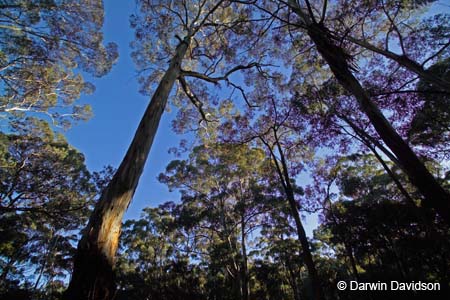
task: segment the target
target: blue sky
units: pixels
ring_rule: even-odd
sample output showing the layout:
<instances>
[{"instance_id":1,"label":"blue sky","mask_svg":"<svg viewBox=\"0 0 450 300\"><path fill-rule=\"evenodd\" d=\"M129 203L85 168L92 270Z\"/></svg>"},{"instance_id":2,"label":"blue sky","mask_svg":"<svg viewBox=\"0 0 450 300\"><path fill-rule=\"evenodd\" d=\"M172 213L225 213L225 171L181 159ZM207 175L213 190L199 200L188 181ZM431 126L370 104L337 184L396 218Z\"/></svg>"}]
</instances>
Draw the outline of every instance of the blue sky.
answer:
<instances>
[{"instance_id":1,"label":"blue sky","mask_svg":"<svg viewBox=\"0 0 450 300\"><path fill-rule=\"evenodd\" d=\"M70 143L85 154L87 165L91 171L101 170L103 166L110 165L117 167L121 161L133 136L138 124L149 101L149 97L139 94L135 66L130 56L130 43L133 39L133 32L129 25L129 17L137 7L134 0L126 1L105 1L105 21L104 30L106 42L112 41L118 44L120 56L118 62L107 76L100 79L96 78L92 81L96 86L96 91L93 95L85 96L80 100L91 104L95 115L90 121L78 124L68 131L67 135ZM138 218L143 208L149 206L155 206L166 201L178 201L180 195L176 192L170 193L167 187L157 181L156 177L174 157L168 153L168 149L177 145L182 137L173 133L171 129L171 120L176 116L176 110L164 113L143 174L136 192L125 218ZM433 5L429 14L449 11L449 5L444 1L439 1ZM314 217L308 217L304 224L309 236L317 223ZM302 176L302 181L306 178Z\"/></svg>"},{"instance_id":2,"label":"blue sky","mask_svg":"<svg viewBox=\"0 0 450 300\"><path fill-rule=\"evenodd\" d=\"M90 103L95 115L90 121L78 124L68 131L66 135L70 143L85 155L88 168L92 171L98 171L107 165L118 166L123 158L140 120L149 101L149 97L139 94L135 66L130 56L130 43L133 39L133 32L129 24L129 17L137 7L134 0L126 1L105 1L105 16L104 33L106 42L112 41L119 45L119 60L108 75L101 78L95 78L91 81L96 85L96 92L92 95L82 97L81 102ZM174 157L168 154L168 149L177 145L182 137L173 133L171 129L171 121L177 112L173 111L164 113L146 165L134 198L124 218L138 218L143 208L149 206L155 206L168 200L177 201L180 195L176 192L169 193L168 188L157 181L156 177ZM316 225L315 217L308 217L304 224L309 236ZM449 11L449 6L440 1L432 8L432 14L436 11Z\"/></svg>"},{"instance_id":3,"label":"blue sky","mask_svg":"<svg viewBox=\"0 0 450 300\"><path fill-rule=\"evenodd\" d=\"M96 92L92 95L82 97L81 102L89 103L93 107L94 117L88 122L79 123L67 132L67 136L70 143L85 155L88 168L92 171L98 171L108 164L117 167L120 163L126 151L150 98L139 94L135 66L130 56L130 43L133 39L133 32L129 25L129 17L137 7L134 0L126 1L105 1L105 16L104 33L106 42L113 41L119 45L119 60L108 75L102 78L95 78L91 81L96 85ZM149 206L155 206L166 201L178 201L180 195L176 192L169 193L168 188L157 181L156 177L174 157L168 154L168 148L177 146L182 136L175 135L171 130L171 120L175 117L176 111L165 112L163 116L145 168L134 198L124 218L138 218L143 208ZM316 225L315 217L308 217L304 224L309 236ZM440 0L431 11L442 10L448 11L448 6Z\"/></svg>"},{"instance_id":4,"label":"blue sky","mask_svg":"<svg viewBox=\"0 0 450 300\"><path fill-rule=\"evenodd\" d=\"M97 88L93 95L83 96L80 102L89 103L93 108L94 115L91 120L77 124L66 133L70 143L85 155L88 168L92 171L100 170L107 165L118 167L131 141L140 120L149 101L149 97L139 94L135 68L134 64L130 56L130 43L133 39L133 33L129 25L129 17L135 8L135 1L105 1L105 23L104 27L105 41L113 41L119 45L119 60L107 76L91 79ZM170 123L176 112L171 112L163 115L148 161L133 201L125 217L130 218L137 218L144 207L157 205L168 200L174 201L178 199L178 193L169 193L166 186L158 182L156 178L159 173L163 171L166 165L173 157L167 153L168 148L176 146L181 137L174 134L171 130Z\"/></svg>"}]
</instances>

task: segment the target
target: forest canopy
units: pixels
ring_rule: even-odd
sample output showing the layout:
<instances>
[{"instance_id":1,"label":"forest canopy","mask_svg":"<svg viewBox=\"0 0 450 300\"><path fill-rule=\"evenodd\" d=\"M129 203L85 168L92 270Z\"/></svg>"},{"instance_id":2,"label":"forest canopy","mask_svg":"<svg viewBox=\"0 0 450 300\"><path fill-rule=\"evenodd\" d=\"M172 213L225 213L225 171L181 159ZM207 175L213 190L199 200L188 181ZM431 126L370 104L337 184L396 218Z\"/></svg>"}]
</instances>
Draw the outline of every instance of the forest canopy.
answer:
<instances>
[{"instance_id":1,"label":"forest canopy","mask_svg":"<svg viewBox=\"0 0 450 300\"><path fill-rule=\"evenodd\" d=\"M103 21L117 4L103 5L103 0L0 1L0 299L118 300L123 299L211 300L390 299L444 299L450 290L450 14L450 7L444 1L210 0L135 0L129 16L128 35L131 44L105 41L104 32L112 29ZM85 93L96 99L95 86L98 78L118 69L118 46L126 48L134 64L126 63L148 108L133 117L138 125L125 153L118 147L107 150L124 158L116 165L94 171L88 164L90 157L70 142L69 128L93 117L91 105L79 99ZM173 193L169 202L143 172L154 168L158 183ZM149 163L162 150L171 154L162 170ZM139 216L127 217L126 210L139 202L145 207ZM162 141L172 138L169 130L180 137L170 141L178 146L161 149ZM120 108L102 108L120 112L132 107L124 98ZM148 185L152 191L143 197L136 189ZM125 89L112 75L104 80ZM170 112L173 116L168 129L163 117ZM91 140L91 149L100 149L99 141ZM86 123L92 131L101 129Z\"/></svg>"}]
</instances>

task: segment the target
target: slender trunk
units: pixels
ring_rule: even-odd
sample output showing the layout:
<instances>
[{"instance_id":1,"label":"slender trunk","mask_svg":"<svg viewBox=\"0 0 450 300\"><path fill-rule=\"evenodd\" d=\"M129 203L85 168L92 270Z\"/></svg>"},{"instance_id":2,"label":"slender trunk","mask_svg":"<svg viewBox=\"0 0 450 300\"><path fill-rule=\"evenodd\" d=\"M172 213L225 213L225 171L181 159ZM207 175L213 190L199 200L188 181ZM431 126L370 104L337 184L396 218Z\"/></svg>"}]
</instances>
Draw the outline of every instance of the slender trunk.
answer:
<instances>
[{"instance_id":1,"label":"slender trunk","mask_svg":"<svg viewBox=\"0 0 450 300\"><path fill-rule=\"evenodd\" d=\"M290 207L291 213L294 219L298 236L301 246L300 250L307 268L312 285L312 290L314 295L314 299L319 300L324 299L320 282L317 271L312 256L310 247L305 230L302 223L296 201L295 200L294 191L290 181L290 177L288 171L287 163L278 138L275 128L273 128L276 146L277 146L280 157L281 165L281 169L276 160L276 157L272 154L274 158L279 176L281 181Z\"/></svg>"},{"instance_id":2,"label":"slender trunk","mask_svg":"<svg viewBox=\"0 0 450 300\"><path fill-rule=\"evenodd\" d=\"M175 54L165 74L161 80L150 102L138 127L132 142L121 164L103 193L94 210L84 231L75 255L73 272L69 286L64 295L64 299L69 300L113 299L116 289L113 270L120 235L122 218L132 199L147 158L170 92L179 74L181 63L189 45L189 36L177 46Z\"/></svg>"},{"instance_id":3,"label":"slender trunk","mask_svg":"<svg viewBox=\"0 0 450 300\"><path fill-rule=\"evenodd\" d=\"M41 280L50 258L53 256L54 248L56 247L59 237L60 236L56 236L55 240L54 240L52 245L49 245L47 249L46 250L45 257L39 272L39 274L34 286L33 292L36 293L37 293L40 281ZM50 237L49 238L50 242L52 240L55 234L52 232Z\"/></svg>"},{"instance_id":4,"label":"slender trunk","mask_svg":"<svg viewBox=\"0 0 450 300\"><path fill-rule=\"evenodd\" d=\"M34 285L33 292L35 295L38 291L38 287L41 279L45 270L45 266L46 267L49 254L49 252L48 251L45 255L46 257L39 271L39 274L36 281Z\"/></svg>"},{"instance_id":5,"label":"slender trunk","mask_svg":"<svg viewBox=\"0 0 450 300\"><path fill-rule=\"evenodd\" d=\"M405 171L400 163L396 157L383 145L376 139L370 135L352 121L347 117L343 115L337 115L337 116L350 126L355 133L360 137L364 144L370 148L370 146L379 148L394 164L405 172Z\"/></svg>"},{"instance_id":6,"label":"slender trunk","mask_svg":"<svg viewBox=\"0 0 450 300\"><path fill-rule=\"evenodd\" d=\"M223 232L220 239L227 244L229 251L228 256L229 254L230 261L227 260L227 264L230 263L226 268L230 277L231 282L231 287L233 298L238 299L242 299L242 292L240 263L236 259L237 247L236 243L238 238L234 233L229 227L227 223L225 204L224 199L220 199L220 215L221 223L223 228Z\"/></svg>"},{"instance_id":7,"label":"slender trunk","mask_svg":"<svg viewBox=\"0 0 450 300\"><path fill-rule=\"evenodd\" d=\"M290 284L293 291L294 299L295 300L301 300L300 295L298 288L297 279L293 270L292 265L289 259L287 257L286 262L286 267L288 271L289 275L291 279L287 281L290 283Z\"/></svg>"},{"instance_id":8,"label":"slender trunk","mask_svg":"<svg viewBox=\"0 0 450 300\"><path fill-rule=\"evenodd\" d=\"M314 297L314 299L318 300L323 299L322 291L316 268L313 260L311 251L305 230L301 221L299 212L295 200L293 191L291 187L288 187L285 191L287 196L292 215L296 224L296 228L299 239L301 246L301 252L306 265L308 270L308 274L311 279Z\"/></svg>"},{"instance_id":9,"label":"slender trunk","mask_svg":"<svg viewBox=\"0 0 450 300\"><path fill-rule=\"evenodd\" d=\"M241 233L242 255L242 265L241 269L242 283L242 299L244 300L248 300L249 298L248 277L248 260L246 251L245 230L245 222L244 213L242 213L241 218Z\"/></svg>"},{"instance_id":10,"label":"slender trunk","mask_svg":"<svg viewBox=\"0 0 450 300\"><path fill-rule=\"evenodd\" d=\"M359 281L359 271L358 273L355 257L354 257L352 248L347 241L347 240L344 234L339 230L340 239L344 246L345 251L348 258L349 258L351 270L356 281ZM339 225L337 221L333 211L331 201L330 203L330 211L333 222L335 224L336 228L339 228Z\"/></svg>"},{"instance_id":11,"label":"slender trunk","mask_svg":"<svg viewBox=\"0 0 450 300\"><path fill-rule=\"evenodd\" d=\"M403 262L401 258L398 254L395 246L393 243L391 238L383 234L379 233L379 237L383 240L384 247L383 248L390 252L394 258L394 263L397 270L397 271L401 277L402 280L405 281L407 277L407 274L405 270Z\"/></svg>"},{"instance_id":12,"label":"slender trunk","mask_svg":"<svg viewBox=\"0 0 450 300\"><path fill-rule=\"evenodd\" d=\"M434 208L445 221L450 225L450 197L447 192L437 181L408 145L395 130L387 120L377 106L370 98L359 82L353 75L347 62L348 56L341 48L333 44L326 30L322 25L316 23L312 23L307 26L309 35L315 44L319 52L329 65L331 70L341 85L354 96L357 100L361 109L367 116L379 135L393 153L397 158L410 179L411 183L417 187L420 192L424 195L426 204Z\"/></svg>"},{"instance_id":13,"label":"slender trunk","mask_svg":"<svg viewBox=\"0 0 450 300\"><path fill-rule=\"evenodd\" d=\"M361 140L372 152L385 170L389 176L394 182L399 190L405 198L408 204L416 208L417 206L414 201L410 195L403 186L397 176L389 167L385 162L377 151L374 145L372 145L372 140L370 136L355 124L346 117L341 117L345 122L350 125L354 132L359 136ZM398 160L395 157L394 163L399 164ZM388 152L385 148L385 152L381 149L384 153ZM401 165L398 166L401 168Z\"/></svg>"},{"instance_id":14,"label":"slender trunk","mask_svg":"<svg viewBox=\"0 0 450 300\"><path fill-rule=\"evenodd\" d=\"M418 207L410 195L403 186L399 179L398 180L397 176L389 167L378 153L376 149L372 146L369 146L369 149L373 152L375 156L382 166L388 175L394 182L397 187L403 196L405 197L407 204L414 208Z\"/></svg>"},{"instance_id":15,"label":"slender trunk","mask_svg":"<svg viewBox=\"0 0 450 300\"><path fill-rule=\"evenodd\" d=\"M338 231L338 237L341 242L344 246L347 257L348 256L350 263L352 272L356 280L359 281L359 274L357 270L357 266L356 262L351 245L349 243L345 233L343 233L340 229L341 227L334 213L332 204L331 200L328 196L327 199L329 203L330 208L329 209L330 217Z\"/></svg>"},{"instance_id":16,"label":"slender trunk","mask_svg":"<svg viewBox=\"0 0 450 300\"><path fill-rule=\"evenodd\" d=\"M241 292L242 300L249 300L248 272L248 260L246 246L246 222L245 218L246 206L246 199L244 195L242 179L239 176L239 196L235 199L239 199L240 205L241 203L240 214L241 238L242 263L241 270L241 276L242 290Z\"/></svg>"},{"instance_id":17,"label":"slender trunk","mask_svg":"<svg viewBox=\"0 0 450 300\"><path fill-rule=\"evenodd\" d=\"M404 55L399 55L394 53L390 51L381 49L365 41L356 39L347 35L346 39L362 47L374 52L382 55L388 58L393 60L399 64L417 75L424 80L447 92L450 92L450 83L440 78L429 71L424 69L420 64Z\"/></svg>"},{"instance_id":18,"label":"slender trunk","mask_svg":"<svg viewBox=\"0 0 450 300\"><path fill-rule=\"evenodd\" d=\"M344 246L347 253L347 255L349 259L352 271L353 274L356 280L359 281L359 273L358 273L356 261L353 254L352 248L344 241Z\"/></svg>"}]
</instances>

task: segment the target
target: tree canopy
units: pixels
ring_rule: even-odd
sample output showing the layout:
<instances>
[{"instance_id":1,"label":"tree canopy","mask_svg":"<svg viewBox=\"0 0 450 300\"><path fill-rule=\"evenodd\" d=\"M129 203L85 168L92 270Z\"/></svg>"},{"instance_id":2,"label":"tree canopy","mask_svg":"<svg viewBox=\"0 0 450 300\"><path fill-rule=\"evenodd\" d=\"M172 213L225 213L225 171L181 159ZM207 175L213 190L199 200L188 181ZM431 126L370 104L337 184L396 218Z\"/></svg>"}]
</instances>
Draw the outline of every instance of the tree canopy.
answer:
<instances>
[{"instance_id":1,"label":"tree canopy","mask_svg":"<svg viewBox=\"0 0 450 300\"><path fill-rule=\"evenodd\" d=\"M110 70L118 55L116 44L112 43L104 44L102 31L103 17L103 0L87 1L41 0L37 1L13 0L8 0L0 2L0 80L1 84L0 105L0 116L3 122L11 118L22 118L33 113L39 113L44 117L61 126L69 126L73 121L88 119L92 113L89 106L75 103L82 93L93 93L94 86L83 78L82 70L94 76L103 76Z\"/></svg>"},{"instance_id":2,"label":"tree canopy","mask_svg":"<svg viewBox=\"0 0 450 300\"><path fill-rule=\"evenodd\" d=\"M0 129L0 299L110 300L115 299L286 300L315 299L445 299L450 289L450 191L449 146L450 96L449 7L438 1L221 0L137 1L130 17L130 52L140 93L150 99L128 148L117 168L107 167L102 171L90 170L81 151L72 146L60 129L91 116L90 107L76 103L82 93L92 92L95 78L107 74L117 60L116 43L104 44L102 27L105 13L102 1L0 1L0 118L4 125ZM175 196L165 200L155 193L146 195L142 215L123 219L139 184L152 186L148 179L140 180L148 157L158 151L160 121L167 111L175 111L171 130L181 137L179 145L166 150L174 157L156 179ZM431 287L435 290L393 291L392 282ZM387 290L367 290L361 286L387 283Z\"/></svg>"}]
</instances>

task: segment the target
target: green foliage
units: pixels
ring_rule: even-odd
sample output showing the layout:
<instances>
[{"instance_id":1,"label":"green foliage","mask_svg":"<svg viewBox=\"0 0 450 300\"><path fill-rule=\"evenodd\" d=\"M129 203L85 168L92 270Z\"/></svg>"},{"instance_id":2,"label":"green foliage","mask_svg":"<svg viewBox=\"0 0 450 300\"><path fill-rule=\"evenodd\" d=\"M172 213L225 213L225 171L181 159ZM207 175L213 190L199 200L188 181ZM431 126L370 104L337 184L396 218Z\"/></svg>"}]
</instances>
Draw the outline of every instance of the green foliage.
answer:
<instances>
[{"instance_id":1,"label":"green foliage","mask_svg":"<svg viewBox=\"0 0 450 300\"><path fill-rule=\"evenodd\" d=\"M315 237L320 243L322 255L328 259L322 273L324 284L328 286L330 295L336 293L335 285L338 280L357 280L361 282L369 282L397 280L406 282L424 280L440 282L443 290L448 288L449 276L448 267L450 262L445 254L450 246L448 242L448 227L434 217L433 213L404 200L389 177L376 171L370 163L370 156L359 155L340 161L339 166L337 183L342 196L337 201L331 202L324 212L322 223L315 232ZM335 295L344 299L361 299L356 295L340 293ZM329 269L330 265L334 265L334 269Z\"/></svg>"},{"instance_id":2,"label":"green foliage","mask_svg":"<svg viewBox=\"0 0 450 300\"><path fill-rule=\"evenodd\" d=\"M122 290L118 295L118 299L156 299L161 298L170 300L193 299L206 299L202 296L204 273L200 266L189 263L189 257L187 253L177 251L177 247L190 242L177 232L175 221L177 207L172 203L167 203L153 209L145 209L140 220L130 220L125 222L122 233L120 257L118 261L118 279Z\"/></svg>"},{"instance_id":3,"label":"green foliage","mask_svg":"<svg viewBox=\"0 0 450 300\"><path fill-rule=\"evenodd\" d=\"M340 280L365 282L393 280L439 282L445 290L450 282L449 227L427 207L421 205L421 198L398 165L398 156L389 151L353 98L331 75L330 70L299 23L300 19L286 3L301 3L301 9L307 12L307 1L139 1L137 10L130 20L135 33L132 56L138 67L142 92L147 93L160 78L177 44L194 31L179 77L185 79L192 95L180 84L172 102L180 111L173 125L176 132L196 130L196 145L186 157L170 162L158 179L172 190L181 191L181 200L145 209L140 219L126 221L123 227L116 273L119 288L116 299L295 300L312 298L311 281L283 187L291 184L296 203L306 215L308 209L320 214L320 226L308 240L325 299L364 299L368 297L338 291L335 284ZM96 76L105 74L117 57L114 45L103 46L100 29L103 21L102 1L19 1L0 2L0 117L10 118L9 131L0 135L0 298L5 292L19 289L40 299L57 298L64 288L74 249L74 242L94 200L112 172L90 174L85 167L83 155L69 145L64 137L54 134L45 122L24 117L32 111L47 114L61 125L89 117L91 108L74 103L80 94L94 89L77 72L83 70ZM422 22L424 6L432 1L328 1L328 8L321 6L327 1L315 1L310 14L328 28L325 35L339 53L344 53L352 71L370 97L400 134L406 137L428 157L441 150L448 154L449 94L402 65L398 61L410 59L414 66L429 65L428 73L448 81L448 16L435 16ZM437 173L448 166L430 160L430 168ZM372 44L378 52L351 41L350 37ZM398 47L397 60L380 53ZM246 284L250 295L246 299L244 291ZM448 187L448 171L443 186Z\"/></svg>"},{"instance_id":4,"label":"green foliage","mask_svg":"<svg viewBox=\"0 0 450 300\"><path fill-rule=\"evenodd\" d=\"M77 237L77 233L86 220L92 202L98 194L102 183L99 179L105 177L100 174L91 175L86 168L83 155L68 144L62 136L54 134L47 123L36 119L27 119L12 123L15 134L0 134L0 275L2 279L0 292L17 287L28 287L35 292L52 293L59 289L71 266L71 259L75 249L73 244Z\"/></svg>"},{"instance_id":5,"label":"green foliage","mask_svg":"<svg viewBox=\"0 0 450 300\"><path fill-rule=\"evenodd\" d=\"M79 71L85 71L95 76L101 76L107 73L117 58L116 44L110 43L103 46L103 38L101 30L103 23L103 0L68 1L60 0L41 0L37 1L7 0L0 3L0 115L1 119L12 118L22 118L36 112L49 117L56 124L62 126L69 126L71 122L90 118L89 105L74 105L80 94L92 92L93 85L85 81Z\"/></svg>"},{"instance_id":6,"label":"green foliage","mask_svg":"<svg viewBox=\"0 0 450 300\"><path fill-rule=\"evenodd\" d=\"M423 97L424 103L422 108L417 113L412 121L410 129L408 133L410 139L412 143L432 147L442 146L448 145L450 138L450 95L447 93L438 92L440 90L423 80L418 83L417 90L423 93ZM429 71L441 78L450 81L450 57L429 67Z\"/></svg>"}]
</instances>

